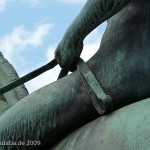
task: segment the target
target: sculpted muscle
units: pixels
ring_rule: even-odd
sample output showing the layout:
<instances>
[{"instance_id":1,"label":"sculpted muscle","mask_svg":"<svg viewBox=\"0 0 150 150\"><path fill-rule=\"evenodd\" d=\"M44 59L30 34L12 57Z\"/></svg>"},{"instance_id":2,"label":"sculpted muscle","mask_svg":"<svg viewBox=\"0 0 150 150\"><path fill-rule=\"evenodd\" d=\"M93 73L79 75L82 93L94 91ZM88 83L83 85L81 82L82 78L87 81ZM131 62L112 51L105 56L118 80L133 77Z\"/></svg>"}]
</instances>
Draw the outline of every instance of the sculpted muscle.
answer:
<instances>
[{"instance_id":1,"label":"sculpted muscle","mask_svg":"<svg viewBox=\"0 0 150 150\"><path fill-rule=\"evenodd\" d=\"M72 34L71 39L73 35L74 36L74 40L77 40L78 37L82 37L82 40L95 28L103 22L112 16L127 5L131 0L88 0L87 2L79 14L70 26L64 37L65 39L66 37L70 32Z\"/></svg>"},{"instance_id":2,"label":"sculpted muscle","mask_svg":"<svg viewBox=\"0 0 150 150\"><path fill-rule=\"evenodd\" d=\"M83 46L83 41L86 36L94 29L103 22L109 18L127 5L131 0L88 0L87 2L79 14L74 20L66 32L62 40L58 46L55 54L56 54L55 58L62 67L66 67L66 68L70 66L77 61L77 60L81 53Z\"/></svg>"},{"instance_id":3,"label":"sculpted muscle","mask_svg":"<svg viewBox=\"0 0 150 150\"><path fill-rule=\"evenodd\" d=\"M149 112L150 99L144 100L144 99L150 97L150 36L150 0L132 0L131 4L129 0L88 0L86 4L79 14L70 26L57 48L56 55L56 59L62 67L70 67L76 60L79 56L82 50L84 37L106 19L110 18L99 49L95 55L90 60L85 63L79 62L77 71L63 78L40 89L18 102L0 117L0 142L5 141L20 141L37 140L41 143L40 147L33 147L37 145L32 145L28 148L26 144L22 149L45 149L45 145L52 149L59 149L56 146L62 138L76 129L82 126L83 128L75 134L71 134L70 137L65 139L60 146L60 149L100 149L124 149L129 150L134 148L143 149L148 149L150 145L148 140L150 137L149 122L150 124ZM111 111L116 110L108 115L98 119L97 121L91 122L91 121L99 116L100 110L105 110L102 108L108 108L111 100ZM0 144L0 150L10 149L12 150L21 149L19 144L12 149L12 145L7 145ZM139 103L125 107L123 107L139 100L143 100ZM90 122L87 127L82 125ZM106 114L110 109L105 109ZM115 110L121 107L124 109ZM121 122L122 127L119 126Z\"/></svg>"}]
</instances>

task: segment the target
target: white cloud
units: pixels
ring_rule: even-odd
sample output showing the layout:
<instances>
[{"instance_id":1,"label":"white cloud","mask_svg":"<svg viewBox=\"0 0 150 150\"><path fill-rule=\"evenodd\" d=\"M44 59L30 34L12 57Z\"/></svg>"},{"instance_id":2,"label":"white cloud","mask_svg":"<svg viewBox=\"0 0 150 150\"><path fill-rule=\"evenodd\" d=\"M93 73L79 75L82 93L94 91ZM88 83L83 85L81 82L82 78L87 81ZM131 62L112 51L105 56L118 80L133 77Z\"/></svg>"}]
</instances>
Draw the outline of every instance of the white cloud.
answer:
<instances>
[{"instance_id":1,"label":"white cloud","mask_svg":"<svg viewBox=\"0 0 150 150\"><path fill-rule=\"evenodd\" d=\"M6 35L0 37L0 51L4 54L7 59L11 60L15 55L17 53L22 50L25 50L28 46L32 46L36 47L42 44L46 35L48 34L50 29L51 29L52 25L53 24L48 23L46 24L42 24L36 27L37 28L33 30L35 31L29 31L23 26L19 26L14 28L12 32Z\"/></svg>"},{"instance_id":2,"label":"white cloud","mask_svg":"<svg viewBox=\"0 0 150 150\"><path fill-rule=\"evenodd\" d=\"M48 71L44 73L36 78L25 84L27 88L30 93L44 86L57 80L60 70L60 68L57 64L57 66L51 70ZM45 56L47 58L46 61L38 65L33 69L31 70L33 70L44 65L50 61L54 58L54 52L56 48L56 44L52 45L51 45L48 49Z\"/></svg>"},{"instance_id":3,"label":"white cloud","mask_svg":"<svg viewBox=\"0 0 150 150\"><path fill-rule=\"evenodd\" d=\"M6 6L6 0L0 0L0 11L4 11Z\"/></svg>"},{"instance_id":4,"label":"white cloud","mask_svg":"<svg viewBox=\"0 0 150 150\"><path fill-rule=\"evenodd\" d=\"M54 44L49 46L46 54L46 57L48 61L52 60L54 57L54 53L56 49L57 45L56 43Z\"/></svg>"},{"instance_id":5,"label":"white cloud","mask_svg":"<svg viewBox=\"0 0 150 150\"><path fill-rule=\"evenodd\" d=\"M84 41L84 47L81 55L81 59L82 57L84 61L86 61L92 57L96 52L98 49L100 45L100 43L103 33L103 31L98 31L100 30L96 29L88 35Z\"/></svg>"},{"instance_id":6,"label":"white cloud","mask_svg":"<svg viewBox=\"0 0 150 150\"><path fill-rule=\"evenodd\" d=\"M42 1L40 0L20 0L24 2L25 2L33 7L35 7L39 5L39 3L40 5Z\"/></svg>"},{"instance_id":7,"label":"white cloud","mask_svg":"<svg viewBox=\"0 0 150 150\"><path fill-rule=\"evenodd\" d=\"M31 93L44 86L55 81L56 81L60 71L60 67L58 66L57 66L51 70L48 71L44 73L36 78L35 78L27 83L25 84L29 92L30 93Z\"/></svg>"},{"instance_id":8,"label":"white cloud","mask_svg":"<svg viewBox=\"0 0 150 150\"><path fill-rule=\"evenodd\" d=\"M12 62L15 68L15 63L20 64L25 67L23 69L18 72L20 72L19 75L21 76L39 67L45 63L41 63L36 66L27 66L27 63L29 62L26 62L24 57L19 54L20 52L26 50L27 52L28 47L32 46L37 47L43 44L45 38L52 26L52 24L48 23L46 24L42 24L36 27L33 31L29 31L23 26L15 27L11 33L4 36L0 37L0 50L4 55L4 57L8 59L11 64ZM45 74L29 82L29 86L27 86L27 88L29 87L29 92L31 92L42 86L46 85L44 84L51 82L47 80L45 82L45 78L50 80L52 79L44 76L47 75L47 77L49 73L45 73Z\"/></svg>"},{"instance_id":9,"label":"white cloud","mask_svg":"<svg viewBox=\"0 0 150 150\"><path fill-rule=\"evenodd\" d=\"M84 3L88 0L58 0L65 3L75 4L73 3Z\"/></svg>"}]
</instances>

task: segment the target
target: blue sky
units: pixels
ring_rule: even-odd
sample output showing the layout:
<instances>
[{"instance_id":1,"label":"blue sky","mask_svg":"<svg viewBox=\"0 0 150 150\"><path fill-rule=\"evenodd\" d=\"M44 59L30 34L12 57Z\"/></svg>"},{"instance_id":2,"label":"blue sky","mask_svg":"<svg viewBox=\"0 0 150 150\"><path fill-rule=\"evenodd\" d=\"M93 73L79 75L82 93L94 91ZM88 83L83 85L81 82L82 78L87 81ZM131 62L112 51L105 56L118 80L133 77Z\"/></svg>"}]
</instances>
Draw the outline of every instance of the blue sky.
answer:
<instances>
[{"instance_id":1,"label":"blue sky","mask_svg":"<svg viewBox=\"0 0 150 150\"><path fill-rule=\"evenodd\" d=\"M67 28L76 16L80 11L84 4L85 4L86 0L0 0L0 21L1 19L0 28L0 50L3 54L15 68L18 73L20 77L33 70L45 64L53 59L55 49L57 45L63 36ZM84 49L82 55L83 60L87 60L95 53L99 46L101 38L105 28L106 22L92 32L86 39L84 43ZM30 93L43 86L56 80L60 69L61 68L57 67L53 70L47 72L33 80L27 83L26 86Z\"/></svg>"}]
</instances>

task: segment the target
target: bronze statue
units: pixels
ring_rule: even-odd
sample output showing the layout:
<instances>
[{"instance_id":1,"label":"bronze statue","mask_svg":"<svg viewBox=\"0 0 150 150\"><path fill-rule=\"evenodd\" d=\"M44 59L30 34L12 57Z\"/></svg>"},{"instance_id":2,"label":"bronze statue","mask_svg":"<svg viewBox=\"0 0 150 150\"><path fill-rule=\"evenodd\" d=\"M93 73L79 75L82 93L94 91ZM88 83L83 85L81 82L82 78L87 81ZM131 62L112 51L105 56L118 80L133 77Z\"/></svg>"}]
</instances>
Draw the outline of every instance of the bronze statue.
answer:
<instances>
[{"instance_id":1,"label":"bronze statue","mask_svg":"<svg viewBox=\"0 0 150 150\"><path fill-rule=\"evenodd\" d=\"M4 95L0 95L0 115L1 115L9 108L15 104L20 100L29 94L28 93L28 92L24 85L21 85L9 92ZM17 73L13 67L3 56L1 52L0 53L0 85L1 87L4 86L9 83L19 78L19 77Z\"/></svg>"},{"instance_id":2,"label":"bronze statue","mask_svg":"<svg viewBox=\"0 0 150 150\"><path fill-rule=\"evenodd\" d=\"M148 98L150 95L149 88L150 90L150 55L149 51L150 45L149 41L150 33L150 29L149 25L150 21L150 2L145 0L88 0L82 10L69 27L58 46L54 57L63 69L74 71L73 73L55 82L40 89L24 98L4 113L0 118L0 141L17 141L21 140L22 142L33 141L38 141L37 145L25 144L23 146L5 145L0 145L1 150L9 149L13 150L20 149L42 149L50 148L67 135L76 129L102 115L135 102ZM83 46L83 40L92 30L105 21L107 19L107 27L102 39L100 47L96 54L86 63L79 59ZM105 116L100 120L107 119L106 123L111 123L111 116L113 119L116 112ZM124 117L130 114L126 112L135 112L125 107L120 116ZM148 100L140 103L142 107L148 103ZM131 105L131 109L135 109L135 105ZM120 122L116 119L113 123ZM143 136L147 136L145 131ZM150 146L145 143L145 147ZM131 149L125 147L124 145L124 149ZM139 116L135 116L134 120ZM144 128L140 127L140 131ZM98 135L102 137L106 135ZM104 127L105 124L100 124ZM106 131L101 133L106 133Z\"/></svg>"}]
</instances>

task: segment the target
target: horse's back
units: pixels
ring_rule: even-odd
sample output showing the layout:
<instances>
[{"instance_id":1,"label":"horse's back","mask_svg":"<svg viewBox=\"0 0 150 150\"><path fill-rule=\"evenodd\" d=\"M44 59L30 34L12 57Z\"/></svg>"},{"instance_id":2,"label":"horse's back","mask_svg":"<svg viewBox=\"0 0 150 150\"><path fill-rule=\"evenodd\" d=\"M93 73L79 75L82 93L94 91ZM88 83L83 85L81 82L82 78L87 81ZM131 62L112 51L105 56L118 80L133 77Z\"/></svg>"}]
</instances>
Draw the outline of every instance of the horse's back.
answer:
<instances>
[{"instance_id":1,"label":"horse's back","mask_svg":"<svg viewBox=\"0 0 150 150\"><path fill-rule=\"evenodd\" d=\"M101 117L93 121L77 130L70 135L58 144L52 149L55 150L63 150L61 149L68 150L101 150L146 150L150 149L150 141L149 143L150 135L150 108L149 110L150 104L150 98L144 100L125 107L115 111L110 114Z\"/></svg>"}]
</instances>

